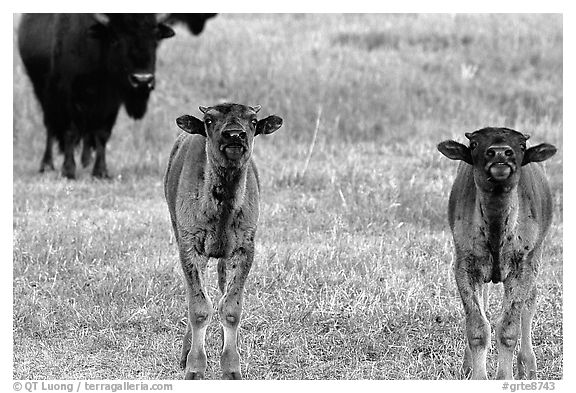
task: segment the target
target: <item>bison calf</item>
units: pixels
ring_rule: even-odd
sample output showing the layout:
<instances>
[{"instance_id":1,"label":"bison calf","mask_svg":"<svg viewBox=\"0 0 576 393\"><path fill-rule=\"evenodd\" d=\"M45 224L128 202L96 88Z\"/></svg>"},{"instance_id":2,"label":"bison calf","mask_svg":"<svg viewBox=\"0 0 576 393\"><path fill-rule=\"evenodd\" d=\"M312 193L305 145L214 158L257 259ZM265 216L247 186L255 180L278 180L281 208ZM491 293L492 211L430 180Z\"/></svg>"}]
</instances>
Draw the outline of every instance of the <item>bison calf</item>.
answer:
<instances>
[{"instance_id":1,"label":"bison calf","mask_svg":"<svg viewBox=\"0 0 576 393\"><path fill-rule=\"evenodd\" d=\"M177 139L170 156L164 184L166 197L186 283L188 302L188 321L182 349L181 367L186 369L185 379L203 379L207 365L204 344L205 333L214 309L205 289L205 271L209 258L218 258L218 283L222 296L219 302L218 310L223 330L223 350L221 356L221 366L224 379L241 379L239 355L237 347L237 335L241 314L244 287L254 256L254 242L259 212L259 182L256 167L251 157L254 137L260 134L271 134L282 126L282 118L273 115L258 121L257 116L260 106L252 107L235 104L222 104L211 107L199 107L204 114L203 121L188 115L180 116L176 122L184 132Z\"/></svg>"},{"instance_id":2,"label":"bison calf","mask_svg":"<svg viewBox=\"0 0 576 393\"><path fill-rule=\"evenodd\" d=\"M531 323L535 312L537 291L536 282L543 242L552 220L552 202L551 193L541 165L536 163L546 160L555 154L556 148L549 144L541 144L526 149L526 142L529 136L507 128L485 128L465 135L470 140L469 147L451 140L438 144L438 150L450 159L461 161L449 200L448 216L455 247L455 279L465 310L467 343L462 367L464 375L477 379L486 379L486 357L490 339L490 327L485 312L488 290L483 284L503 282L504 288L502 314L496 328L496 339L498 350L497 379L512 379L512 364L513 352L520 336L521 340L517 361L519 378L536 378L536 361L531 339Z\"/></svg>"}]
</instances>

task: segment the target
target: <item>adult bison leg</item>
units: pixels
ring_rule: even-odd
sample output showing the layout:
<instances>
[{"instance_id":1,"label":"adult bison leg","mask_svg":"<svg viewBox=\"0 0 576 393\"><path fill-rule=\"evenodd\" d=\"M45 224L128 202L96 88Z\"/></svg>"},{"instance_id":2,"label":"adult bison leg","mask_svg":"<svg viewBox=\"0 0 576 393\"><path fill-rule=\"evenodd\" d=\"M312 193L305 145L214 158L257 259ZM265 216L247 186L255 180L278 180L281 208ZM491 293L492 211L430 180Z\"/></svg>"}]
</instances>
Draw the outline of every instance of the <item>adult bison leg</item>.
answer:
<instances>
[{"instance_id":1,"label":"adult bison leg","mask_svg":"<svg viewBox=\"0 0 576 393\"><path fill-rule=\"evenodd\" d=\"M40 174L48 170L53 170L55 169L53 161L52 148L54 139L51 132L47 126L47 134L45 151L42 159L40 169Z\"/></svg>"},{"instance_id":2,"label":"adult bison leg","mask_svg":"<svg viewBox=\"0 0 576 393\"><path fill-rule=\"evenodd\" d=\"M57 105L52 102L41 101L44 114L44 123L46 130L46 145L39 172L43 173L47 170L54 170L55 168L53 160L53 143L57 138L62 152L65 152L66 135L66 131L70 126L68 122L68 118L62 110Z\"/></svg>"},{"instance_id":3,"label":"adult bison leg","mask_svg":"<svg viewBox=\"0 0 576 393\"><path fill-rule=\"evenodd\" d=\"M91 163L92 159L92 148L94 144L93 142L93 138L89 135L84 135L83 140L83 147L81 157L81 162L83 167L85 168Z\"/></svg>"},{"instance_id":4,"label":"adult bison leg","mask_svg":"<svg viewBox=\"0 0 576 393\"><path fill-rule=\"evenodd\" d=\"M532 322L535 312L537 300L537 290L534 286L525 304L521 314L521 343L517 358L518 379L536 379L536 375L537 367L535 354L532 345L532 332L531 328Z\"/></svg>"},{"instance_id":5,"label":"adult bison leg","mask_svg":"<svg viewBox=\"0 0 576 393\"><path fill-rule=\"evenodd\" d=\"M513 379L513 354L520 335L520 331L521 317L533 291L534 281L533 273L528 269L524 269L509 277L504 282L504 291L502 313L501 317L496 327L496 339L498 350L498 362L497 379ZM532 304L527 307L534 307Z\"/></svg>"},{"instance_id":6,"label":"adult bison leg","mask_svg":"<svg viewBox=\"0 0 576 393\"><path fill-rule=\"evenodd\" d=\"M98 178L108 178L110 177L107 170L106 159L106 146L107 142L110 137L112 128L115 122L117 114L117 111L108 118L106 123L103 127L98 129L93 135L93 140L96 153L95 163L94 163L92 175Z\"/></svg>"},{"instance_id":7,"label":"adult bison leg","mask_svg":"<svg viewBox=\"0 0 576 393\"><path fill-rule=\"evenodd\" d=\"M97 178L109 178L109 175L107 169L105 156L105 152L107 139L102 138L98 137L95 137L95 143L96 157L95 162L93 168L92 175Z\"/></svg>"},{"instance_id":8,"label":"adult bison leg","mask_svg":"<svg viewBox=\"0 0 576 393\"><path fill-rule=\"evenodd\" d=\"M465 350L461 373L464 378L469 376L473 379L487 379L486 364L486 359L488 347L490 340L490 327L482 305L483 301L482 297L482 282L470 274L474 271L474 258L457 258L455 269L455 276L456 282L461 298L464 307L466 319L466 330L467 344Z\"/></svg>"},{"instance_id":9,"label":"adult bison leg","mask_svg":"<svg viewBox=\"0 0 576 393\"><path fill-rule=\"evenodd\" d=\"M78 135L77 131L73 127L69 127L64 136L64 147L63 145L64 160L62 168L62 175L67 178L72 179L76 179L76 165L74 155L74 150L76 143Z\"/></svg>"},{"instance_id":10,"label":"adult bison leg","mask_svg":"<svg viewBox=\"0 0 576 393\"><path fill-rule=\"evenodd\" d=\"M190 247L180 247L180 255L187 289L188 307L188 321L187 330L183 340L181 364L185 364L185 379L204 379L207 365L207 358L205 348L205 334L210 320L213 313L213 307L206 292L204 284L204 276L208 258L199 255Z\"/></svg>"},{"instance_id":11,"label":"adult bison leg","mask_svg":"<svg viewBox=\"0 0 576 393\"><path fill-rule=\"evenodd\" d=\"M224 287L223 295L219 303L218 309L223 331L223 346L221 358L222 379L242 379L240 367L240 357L237 344L238 334L238 330L241 318L243 299L244 286L253 261L254 253L253 245L248 249L242 249L234 254L231 258L219 262L219 278L220 288ZM226 264L224 269L222 264ZM225 280L226 284L222 285Z\"/></svg>"}]
</instances>

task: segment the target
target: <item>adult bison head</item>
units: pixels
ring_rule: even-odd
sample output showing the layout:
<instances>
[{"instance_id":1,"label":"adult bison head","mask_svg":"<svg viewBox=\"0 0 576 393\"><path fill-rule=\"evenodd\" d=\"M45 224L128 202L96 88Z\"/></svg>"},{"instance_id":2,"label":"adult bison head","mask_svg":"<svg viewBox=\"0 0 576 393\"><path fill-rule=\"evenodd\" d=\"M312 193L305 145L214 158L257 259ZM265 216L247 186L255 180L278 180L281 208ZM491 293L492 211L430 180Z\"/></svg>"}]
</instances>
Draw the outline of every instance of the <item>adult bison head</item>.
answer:
<instances>
[{"instance_id":1,"label":"adult bison head","mask_svg":"<svg viewBox=\"0 0 576 393\"><path fill-rule=\"evenodd\" d=\"M155 84L155 74L156 52L160 40L174 36L174 31L164 23L169 14L94 14L94 23L90 29L90 35L101 42L102 50L102 60L105 71L120 90L127 113L130 117L138 119L144 116L149 95Z\"/></svg>"}]
</instances>

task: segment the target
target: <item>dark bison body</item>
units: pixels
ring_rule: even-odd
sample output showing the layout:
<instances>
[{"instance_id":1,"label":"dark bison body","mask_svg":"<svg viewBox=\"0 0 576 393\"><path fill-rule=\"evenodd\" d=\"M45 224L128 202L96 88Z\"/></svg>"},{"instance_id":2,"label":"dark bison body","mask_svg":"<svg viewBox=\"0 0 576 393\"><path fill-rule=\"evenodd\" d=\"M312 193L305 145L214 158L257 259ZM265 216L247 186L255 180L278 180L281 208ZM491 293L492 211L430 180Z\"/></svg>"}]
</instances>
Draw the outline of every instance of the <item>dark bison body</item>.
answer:
<instances>
[{"instance_id":1,"label":"dark bison body","mask_svg":"<svg viewBox=\"0 0 576 393\"><path fill-rule=\"evenodd\" d=\"M188 14L178 13L174 13L169 16L167 23L174 25L174 24L181 23L187 26L188 30L195 35L199 35L203 30L205 26L206 21L211 18L216 16L216 13L192 13Z\"/></svg>"},{"instance_id":2,"label":"dark bison body","mask_svg":"<svg viewBox=\"0 0 576 393\"><path fill-rule=\"evenodd\" d=\"M150 93L153 88L157 47L160 40L174 35L173 30L163 22L168 15L142 14L29 14L23 16L19 27L18 38L19 51L26 70L32 82L35 94L42 107L47 134L46 148L39 171L54 169L52 154L52 143L55 138L65 156L61 174L68 178L75 178L74 148L83 140L82 164L86 166L90 163L92 149L97 152L92 174L97 177L108 177L105 159L105 148L120 108L123 104L129 116L139 120L145 114Z\"/></svg>"}]
</instances>

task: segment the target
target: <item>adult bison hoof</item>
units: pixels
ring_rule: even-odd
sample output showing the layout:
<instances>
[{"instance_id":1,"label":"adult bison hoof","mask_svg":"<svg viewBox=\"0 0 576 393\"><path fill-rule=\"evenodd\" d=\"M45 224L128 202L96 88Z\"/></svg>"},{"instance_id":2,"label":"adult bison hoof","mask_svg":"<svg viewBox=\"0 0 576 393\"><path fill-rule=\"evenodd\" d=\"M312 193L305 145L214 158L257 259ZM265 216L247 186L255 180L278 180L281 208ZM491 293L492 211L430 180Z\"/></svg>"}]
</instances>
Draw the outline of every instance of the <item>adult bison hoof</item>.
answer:
<instances>
[{"instance_id":1,"label":"adult bison hoof","mask_svg":"<svg viewBox=\"0 0 576 393\"><path fill-rule=\"evenodd\" d=\"M241 372L239 371L232 371L230 372L223 372L222 377L222 379L229 380L241 380L242 378Z\"/></svg>"},{"instance_id":2,"label":"adult bison hoof","mask_svg":"<svg viewBox=\"0 0 576 393\"><path fill-rule=\"evenodd\" d=\"M54 171L55 169L54 164L51 162L42 162L39 171L41 173L43 173L47 171Z\"/></svg>"},{"instance_id":3,"label":"adult bison hoof","mask_svg":"<svg viewBox=\"0 0 576 393\"><path fill-rule=\"evenodd\" d=\"M62 176L68 179L75 180L76 178L76 176L75 171L71 170L63 169L62 172Z\"/></svg>"},{"instance_id":4,"label":"adult bison hoof","mask_svg":"<svg viewBox=\"0 0 576 393\"><path fill-rule=\"evenodd\" d=\"M101 179L111 179L111 177L106 169L102 170L94 170L92 173L93 177Z\"/></svg>"},{"instance_id":5,"label":"adult bison hoof","mask_svg":"<svg viewBox=\"0 0 576 393\"><path fill-rule=\"evenodd\" d=\"M185 375L185 380L200 380L205 379L205 376L203 372L195 372L187 371Z\"/></svg>"}]
</instances>

